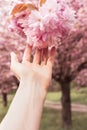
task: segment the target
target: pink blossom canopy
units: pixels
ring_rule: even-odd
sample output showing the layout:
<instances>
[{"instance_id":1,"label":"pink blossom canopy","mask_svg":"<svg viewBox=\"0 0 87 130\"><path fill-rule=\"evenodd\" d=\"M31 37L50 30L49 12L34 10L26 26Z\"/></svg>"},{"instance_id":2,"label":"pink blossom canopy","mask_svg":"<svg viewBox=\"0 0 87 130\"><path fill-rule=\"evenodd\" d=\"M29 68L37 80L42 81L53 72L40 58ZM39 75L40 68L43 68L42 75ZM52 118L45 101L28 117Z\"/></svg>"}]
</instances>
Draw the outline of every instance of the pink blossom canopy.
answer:
<instances>
[{"instance_id":1,"label":"pink blossom canopy","mask_svg":"<svg viewBox=\"0 0 87 130\"><path fill-rule=\"evenodd\" d=\"M36 48L45 48L51 46L57 46L60 40L61 39L62 39L68 35L73 27L73 26L75 22L75 12L67 3L62 0L63 1L58 0L54 0L50 1L51 0L46 0L46 2L42 4L42 6L41 7L38 3L38 9L35 9L30 12L29 11L28 9L22 11L14 14L14 16L11 21L11 26L10 24L11 31L15 31L27 40L27 43L31 45Z\"/></svg>"}]
</instances>

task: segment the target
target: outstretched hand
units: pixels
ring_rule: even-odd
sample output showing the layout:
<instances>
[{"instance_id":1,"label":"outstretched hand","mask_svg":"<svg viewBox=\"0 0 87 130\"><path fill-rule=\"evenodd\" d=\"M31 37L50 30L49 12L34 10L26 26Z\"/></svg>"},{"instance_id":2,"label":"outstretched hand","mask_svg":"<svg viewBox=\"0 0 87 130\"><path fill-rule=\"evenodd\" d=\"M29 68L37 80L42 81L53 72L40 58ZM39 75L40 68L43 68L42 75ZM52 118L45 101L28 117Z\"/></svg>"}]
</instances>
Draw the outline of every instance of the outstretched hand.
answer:
<instances>
[{"instance_id":1,"label":"outstretched hand","mask_svg":"<svg viewBox=\"0 0 87 130\"><path fill-rule=\"evenodd\" d=\"M43 108L45 99L46 99L47 90L49 86L52 74L52 67L54 59L55 52L55 48L53 47L51 50L45 49L40 50L36 49L35 53L33 56L32 62L31 59L32 47L28 45L27 44L24 54L23 59L21 63L19 62L17 57L15 53L13 51L11 54L11 68L15 75L16 76L17 76L20 81L20 84L15 96L8 112L0 125L0 130L14 130L12 129L19 130L27 130L27 128L30 130L39 130L41 118ZM13 117L13 120L11 120L11 117Z\"/></svg>"},{"instance_id":2,"label":"outstretched hand","mask_svg":"<svg viewBox=\"0 0 87 130\"><path fill-rule=\"evenodd\" d=\"M21 63L19 62L17 57L15 53L13 51L11 54L11 69L15 74L17 78L21 80L22 79L28 79L28 81L32 83L33 81L35 84L39 84L39 86L44 87L46 89L47 89L50 83L52 75L52 67L54 59L55 54L55 50L54 46L51 50L49 50L46 48L42 50L36 49L33 59L32 63L31 60L32 47L28 45L27 44L24 54L23 59Z\"/></svg>"}]
</instances>

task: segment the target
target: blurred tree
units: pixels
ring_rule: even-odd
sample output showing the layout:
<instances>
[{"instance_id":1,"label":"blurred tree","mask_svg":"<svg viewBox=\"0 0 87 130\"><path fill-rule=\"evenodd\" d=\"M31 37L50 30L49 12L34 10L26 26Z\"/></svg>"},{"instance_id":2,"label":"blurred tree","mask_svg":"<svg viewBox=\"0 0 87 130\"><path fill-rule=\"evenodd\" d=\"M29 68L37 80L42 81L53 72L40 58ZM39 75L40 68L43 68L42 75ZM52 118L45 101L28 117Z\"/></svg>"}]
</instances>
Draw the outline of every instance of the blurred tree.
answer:
<instances>
[{"instance_id":1,"label":"blurred tree","mask_svg":"<svg viewBox=\"0 0 87 130\"><path fill-rule=\"evenodd\" d=\"M62 100L61 98L63 108L62 110L63 124L64 128L69 129L69 126L70 128L72 122L71 117L71 108L70 89L70 84L73 80L79 84L83 82L83 84L86 83L86 78L83 77L86 76L87 58L87 43L86 45L87 39L87 0L81 0L83 1L77 0L67 0L68 4L70 4L76 11L77 23L74 30L73 31L59 46L59 47L57 50L55 61L53 69L53 77L56 81L60 83L61 87L62 95ZM15 32L11 33L8 31L9 19L9 14L12 7L12 5L21 1L29 1L27 0L14 0L16 1L10 0L0 0L0 45L0 88L1 92L3 95L4 105L6 105L7 99L7 95L6 94L15 86L19 83L17 79L15 78L10 70L9 65L10 67L10 52L13 51L14 51L19 54L19 57L21 61L21 59L22 53L24 49L25 43L24 39L16 34ZM36 1L34 0L33 0L34 2Z\"/></svg>"},{"instance_id":2,"label":"blurred tree","mask_svg":"<svg viewBox=\"0 0 87 130\"><path fill-rule=\"evenodd\" d=\"M7 104L7 100L6 96L7 98L7 93L8 93L13 89L15 88L13 87L17 88L17 87L19 83L19 81L15 78L17 77L14 77L12 72L10 70L10 54L13 50L14 51L19 54L19 59L22 59L20 58L24 49L24 46L20 47L17 49L17 45L16 45L11 42L14 42L9 40L11 39L4 36L3 38L4 38L2 42L0 39L0 86L1 92L3 99L2 97L3 101L5 107Z\"/></svg>"},{"instance_id":3,"label":"blurred tree","mask_svg":"<svg viewBox=\"0 0 87 130\"><path fill-rule=\"evenodd\" d=\"M71 127L72 123L71 107L70 90L70 84L72 81L77 82L79 85L83 85L87 83L87 47L87 10L86 6L87 4L87 0L83 0L82 2L78 0L71 0L71 3L68 4L72 4L71 6L76 10L76 14L77 20L75 27L75 31L74 29L71 34L65 39L62 41L57 50L56 54L55 61L53 69L53 78L60 84L61 88L62 96L61 100L62 106L62 114L63 126L65 129L69 129Z\"/></svg>"},{"instance_id":4,"label":"blurred tree","mask_svg":"<svg viewBox=\"0 0 87 130\"><path fill-rule=\"evenodd\" d=\"M19 56L20 61L21 59L21 58L24 48L25 44L23 39L14 32L13 33L8 30L9 22L9 15L12 5L16 3L17 2L16 0L13 2L14 1L5 0L4 1L0 1L0 22L1 20L0 25L0 94L2 94L3 104L5 107L7 104L7 95L11 90L15 88L16 90L17 88L17 87L19 83L19 81L15 78L17 77L14 77L12 72L10 70L10 54L12 51L16 52ZM19 43L19 48L18 46Z\"/></svg>"}]
</instances>

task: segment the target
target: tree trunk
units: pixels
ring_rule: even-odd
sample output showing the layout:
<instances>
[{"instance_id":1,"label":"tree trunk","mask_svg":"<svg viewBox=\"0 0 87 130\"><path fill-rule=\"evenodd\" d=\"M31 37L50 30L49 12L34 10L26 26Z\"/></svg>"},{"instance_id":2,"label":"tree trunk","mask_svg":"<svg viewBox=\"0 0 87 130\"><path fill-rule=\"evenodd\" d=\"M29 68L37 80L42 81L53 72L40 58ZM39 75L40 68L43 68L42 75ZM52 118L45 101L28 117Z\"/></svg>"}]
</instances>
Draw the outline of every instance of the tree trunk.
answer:
<instances>
[{"instance_id":1,"label":"tree trunk","mask_svg":"<svg viewBox=\"0 0 87 130\"><path fill-rule=\"evenodd\" d=\"M70 91L70 82L61 82L61 86L62 96L61 100L62 106L62 121L64 122L62 122L64 130L70 130L70 129L72 125L72 121L71 108L71 104Z\"/></svg>"},{"instance_id":2,"label":"tree trunk","mask_svg":"<svg viewBox=\"0 0 87 130\"><path fill-rule=\"evenodd\" d=\"M7 93L2 93L3 106L6 107L7 105Z\"/></svg>"}]
</instances>

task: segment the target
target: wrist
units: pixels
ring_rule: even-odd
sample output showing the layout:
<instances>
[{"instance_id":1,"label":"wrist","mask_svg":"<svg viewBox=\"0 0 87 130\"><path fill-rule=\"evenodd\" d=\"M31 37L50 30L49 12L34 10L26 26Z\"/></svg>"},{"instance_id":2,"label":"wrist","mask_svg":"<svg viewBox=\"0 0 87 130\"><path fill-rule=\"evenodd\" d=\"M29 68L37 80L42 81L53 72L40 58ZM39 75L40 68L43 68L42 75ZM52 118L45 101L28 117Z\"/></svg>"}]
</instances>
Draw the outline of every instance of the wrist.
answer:
<instances>
[{"instance_id":1,"label":"wrist","mask_svg":"<svg viewBox=\"0 0 87 130\"><path fill-rule=\"evenodd\" d=\"M21 90L26 92L28 96L27 97L28 104L27 105L27 111L28 109L27 114L28 115L30 116L27 116L26 121L26 127L31 130L38 130L40 125L41 117L43 109L44 103L46 97L46 93L47 93L45 89L44 90L43 86L39 86L41 85L36 82L31 80L28 79L30 78L23 78L22 80L21 78L20 84L20 88L18 89L23 89Z\"/></svg>"},{"instance_id":2,"label":"wrist","mask_svg":"<svg viewBox=\"0 0 87 130\"><path fill-rule=\"evenodd\" d=\"M43 103L46 98L47 92L47 91L44 86L41 86L37 81L36 83L33 79L32 81L33 77L32 79L28 77L25 78L24 76L23 78L21 78L20 82L20 86L18 86L22 88L20 89L26 89L27 86L27 90L29 93L29 98L30 98L34 97L36 101L41 100Z\"/></svg>"}]
</instances>

